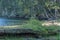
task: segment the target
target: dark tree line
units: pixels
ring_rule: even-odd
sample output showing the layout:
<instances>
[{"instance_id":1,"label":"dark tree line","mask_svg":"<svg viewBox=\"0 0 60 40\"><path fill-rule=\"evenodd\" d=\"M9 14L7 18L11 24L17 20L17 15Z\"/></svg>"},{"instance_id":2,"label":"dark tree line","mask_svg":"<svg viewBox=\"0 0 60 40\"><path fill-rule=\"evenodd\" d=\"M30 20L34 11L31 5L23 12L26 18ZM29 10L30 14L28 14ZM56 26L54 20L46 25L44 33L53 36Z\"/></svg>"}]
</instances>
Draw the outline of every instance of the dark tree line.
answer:
<instances>
[{"instance_id":1,"label":"dark tree line","mask_svg":"<svg viewBox=\"0 0 60 40\"><path fill-rule=\"evenodd\" d=\"M0 0L0 17L9 17L7 18L13 17L17 17L18 19L18 17L22 18L26 17L24 18L35 18L40 17L38 18L43 17L47 18L56 17L60 17L60 0L47 0L49 1L45 0Z\"/></svg>"}]
</instances>

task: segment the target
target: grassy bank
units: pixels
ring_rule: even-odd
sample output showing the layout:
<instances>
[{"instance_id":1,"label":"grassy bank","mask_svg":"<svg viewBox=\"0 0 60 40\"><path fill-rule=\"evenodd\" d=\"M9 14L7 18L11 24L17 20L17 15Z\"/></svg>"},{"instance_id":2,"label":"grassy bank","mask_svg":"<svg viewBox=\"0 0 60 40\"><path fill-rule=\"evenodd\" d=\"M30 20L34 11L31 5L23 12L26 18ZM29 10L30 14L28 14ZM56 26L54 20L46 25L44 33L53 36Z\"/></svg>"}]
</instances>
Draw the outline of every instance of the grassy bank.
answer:
<instances>
[{"instance_id":1,"label":"grassy bank","mask_svg":"<svg viewBox=\"0 0 60 40\"><path fill-rule=\"evenodd\" d=\"M23 29L21 28L31 29L35 31L39 31L43 33L48 34L50 31L50 33L54 32L58 32L59 29L60 31L60 26L53 26L55 25L47 26L42 26L42 23L46 22L44 21L40 21L36 19L29 19L31 20L26 20L25 22L20 25L16 25L12 26L0 27L3 29L8 29L12 28L10 29L17 28Z\"/></svg>"},{"instance_id":2,"label":"grassy bank","mask_svg":"<svg viewBox=\"0 0 60 40\"><path fill-rule=\"evenodd\" d=\"M53 26L55 25L49 26L42 26L42 23L44 23L44 21L40 21L35 19L30 19L32 20L26 21L28 22L21 25L20 26L20 27L25 28L30 28L37 31L40 31L48 33L49 31L53 32L57 32L60 28L60 26Z\"/></svg>"},{"instance_id":3,"label":"grassy bank","mask_svg":"<svg viewBox=\"0 0 60 40\"><path fill-rule=\"evenodd\" d=\"M13 26L13 28L20 28L21 29L22 28L31 29L35 31L37 31L40 33L37 33L42 35L39 35L44 37L41 37L48 40L49 39L54 39L59 40L60 38L59 34L60 35L58 32L59 29L60 31L60 27L58 26L53 26L55 25L49 26L42 26L42 23L46 22L44 21L40 21L36 19L31 19L29 20L28 20L22 24L21 25L17 25L17 27L15 27ZM26 38L19 37L5 37L6 40L24 40ZM5 27L5 29L9 29L12 28L12 25L10 28L10 26L8 27L9 26ZM35 40L35 38L33 39L32 37L31 40ZM58 34L55 34L56 33ZM27 40L28 39L26 39L26 40Z\"/></svg>"}]
</instances>

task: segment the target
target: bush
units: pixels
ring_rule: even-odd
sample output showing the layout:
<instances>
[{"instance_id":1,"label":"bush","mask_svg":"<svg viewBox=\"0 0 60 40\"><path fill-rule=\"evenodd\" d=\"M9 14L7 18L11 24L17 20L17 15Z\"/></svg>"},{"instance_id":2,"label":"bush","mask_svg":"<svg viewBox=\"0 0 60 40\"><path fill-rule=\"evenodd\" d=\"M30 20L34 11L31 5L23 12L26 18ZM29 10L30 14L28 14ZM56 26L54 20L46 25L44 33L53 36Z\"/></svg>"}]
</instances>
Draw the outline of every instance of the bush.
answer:
<instances>
[{"instance_id":1,"label":"bush","mask_svg":"<svg viewBox=\"0 0 60 40\"><path fill-rule=\"evenodd\" d=\"M47 26L42 26L42 23L45 21L40 21L36 19L29 19L31 20L27 21L27 23L22 25L23 28L31 28L32 30L40 32L40 34L44 34L45 35L56 32L57 34L58 27L57 26L53 26L45 27Z\"/></svg>"}]
</instances>

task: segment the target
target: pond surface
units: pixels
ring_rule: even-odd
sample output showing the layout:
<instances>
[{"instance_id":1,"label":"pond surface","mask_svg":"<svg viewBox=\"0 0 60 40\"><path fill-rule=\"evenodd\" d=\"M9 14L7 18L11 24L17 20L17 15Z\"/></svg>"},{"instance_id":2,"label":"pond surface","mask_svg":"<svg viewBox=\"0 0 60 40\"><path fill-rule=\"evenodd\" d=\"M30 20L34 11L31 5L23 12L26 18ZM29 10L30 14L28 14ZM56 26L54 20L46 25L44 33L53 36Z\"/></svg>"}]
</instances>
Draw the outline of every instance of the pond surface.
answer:
<instances>
[{"instance_id":1,"label":"pond surface","mask_svg":"<svg viewBox=\"0 0 60 40\"><path fill-rule=\"evenodd\" d=\"M14 25L18 25L22 24L24 20L18 19L10 19L4 18L0 18L0 26L9 26Z\"/></svg>"}]
</instances>

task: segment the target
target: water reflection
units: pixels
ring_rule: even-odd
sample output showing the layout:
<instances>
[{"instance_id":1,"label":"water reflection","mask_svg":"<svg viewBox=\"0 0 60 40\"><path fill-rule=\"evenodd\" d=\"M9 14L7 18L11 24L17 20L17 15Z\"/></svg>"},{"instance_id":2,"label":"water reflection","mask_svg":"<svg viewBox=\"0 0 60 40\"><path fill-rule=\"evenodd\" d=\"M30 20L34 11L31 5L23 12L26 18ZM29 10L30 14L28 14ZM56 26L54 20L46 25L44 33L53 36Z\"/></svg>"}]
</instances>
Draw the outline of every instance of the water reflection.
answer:
<instances>
[{"instance_id":1,"label":"water reflection","mask_svg":"<svg viewBox=\"0 0 60 40\"><path fill-rule=\"evenodd\" d=\"M11 19L0 18L0 26L4 26L13 25L19 25L22 21L21 20Z\"/></svg>"}]
</instances>

